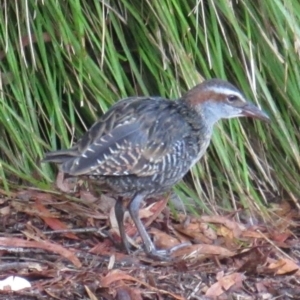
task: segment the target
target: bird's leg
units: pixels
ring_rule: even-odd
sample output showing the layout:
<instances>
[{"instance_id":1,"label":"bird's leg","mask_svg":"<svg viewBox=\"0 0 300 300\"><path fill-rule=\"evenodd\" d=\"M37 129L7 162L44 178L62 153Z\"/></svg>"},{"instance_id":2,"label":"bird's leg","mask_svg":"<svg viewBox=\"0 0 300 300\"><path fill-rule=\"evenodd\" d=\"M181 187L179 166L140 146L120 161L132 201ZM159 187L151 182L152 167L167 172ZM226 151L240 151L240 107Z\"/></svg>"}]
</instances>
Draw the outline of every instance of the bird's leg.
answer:
<instances>
[{"instance_id":1,"label":"bird's leg","mask_svg":"<svg viewBox=\"0 0 300 300\"><path fill-rule=\"evenodd\" d=\"M115 213L118 225L123 247L129 255L130 251L130 247L126 234L124 226L124 216L126 209L124 206L123 199L120 197L119 196L116 200L115 209Z\"/></svg>"},{"instance_id":2,"label":"bird's leg","mask_svg":"<svg viewBox=\"0 0 300 300\"><path fill-rule=\"evenodd\" d=\"M150 237L147 232L139 217L139 211L140 205L144 197L142 194L138 194L133 197L133 198L129 204L128 209L131 216L143 241L146 253L150 253L156 250L154 245L151 240Z\"/></svg>"},{"instance_id":3,"label":"bird's leg","mask_svg":"<svg viewBox=\"0 0 300 300\"><path fill-rule=\"evenodd\" d=\"M178 245L166 250L158 250L156 249L147 232L138 215L139 211L140 205L144 197L143 194L136 194L130 203L128 207L129 212L133 220L142 239L144 244L145 251L147 255L155 259L160 260L171 260L170 254L175 251L187 245L188 244L182 244Z\"/></svg>"}]
</instances>

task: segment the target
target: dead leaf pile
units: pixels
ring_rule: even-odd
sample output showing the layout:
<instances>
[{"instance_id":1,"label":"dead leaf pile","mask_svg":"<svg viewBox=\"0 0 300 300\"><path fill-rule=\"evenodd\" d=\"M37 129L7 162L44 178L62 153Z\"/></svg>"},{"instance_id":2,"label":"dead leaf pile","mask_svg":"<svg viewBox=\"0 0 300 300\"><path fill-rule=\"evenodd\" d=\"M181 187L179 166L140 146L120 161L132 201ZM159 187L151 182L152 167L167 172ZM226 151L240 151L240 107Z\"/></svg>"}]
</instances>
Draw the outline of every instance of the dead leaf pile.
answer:
<instances>
[{"instance_id":1,"label":"dead leaf pile","mask_svg":"<svg viewBox=\"0 0 300 300\"><path fill-rule=\"evenodd\" d=\"M166 207L167 199L145 205L140 211L140 216L158 249L166 249L184 242L185 246L172 253L173 260L168 262L159 262L148 259L140 249L128 256L118 248L120 238L114 212L114 199L106 194L98 198L87 191L80 191L73 194L28 189L9 193L0 190L0 258L0 281L14 275L28 280L32 287L17 291L11 291L9 287L0 291L0 299L9 295L9 299L171 299L235 299L275 299L299 299L300 291L300 267L299 214L285 203L280 207L273 223L263 223L252 226L238 222L235 216L214 216L188 217L180 213L173 219ZM141 240L129 215L125 215L126 232L133 247L141 248Z\"/></svg>"}]
</instances>

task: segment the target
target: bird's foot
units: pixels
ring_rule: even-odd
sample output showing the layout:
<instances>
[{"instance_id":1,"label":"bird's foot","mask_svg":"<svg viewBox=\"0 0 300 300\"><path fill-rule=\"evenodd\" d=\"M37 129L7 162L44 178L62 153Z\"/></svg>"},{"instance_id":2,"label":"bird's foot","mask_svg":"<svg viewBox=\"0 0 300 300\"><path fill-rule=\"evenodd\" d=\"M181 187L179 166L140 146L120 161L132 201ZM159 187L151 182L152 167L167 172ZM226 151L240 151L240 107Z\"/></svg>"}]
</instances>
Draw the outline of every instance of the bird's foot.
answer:
<instances>
[{"instance_id":1,"label":"bird's foot","mask_svg":"<svg viewBox=\"0 0 300 300\"><path fill-rule=\"evenodd\" d=\"M181 243L183 244L179 244L168 249L163 249L157 250L156 248L148 249L145 250L146 254L151 258L155 260L162 261L171 261L174 259L171 254L182 248L190 245L190 243Z\"/></svg>"}]
</instances>

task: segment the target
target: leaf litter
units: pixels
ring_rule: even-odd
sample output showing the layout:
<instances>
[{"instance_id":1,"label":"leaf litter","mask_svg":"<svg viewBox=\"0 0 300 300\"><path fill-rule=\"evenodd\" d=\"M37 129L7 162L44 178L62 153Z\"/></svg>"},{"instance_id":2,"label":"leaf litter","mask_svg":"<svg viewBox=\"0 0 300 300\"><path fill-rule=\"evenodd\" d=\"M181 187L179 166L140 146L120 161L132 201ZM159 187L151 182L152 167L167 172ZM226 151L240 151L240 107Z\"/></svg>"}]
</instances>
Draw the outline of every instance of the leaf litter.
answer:
<instances>
[{"instance_id":1,"label":"leaf litter","mask_svg":"<svg viewBox=\"0 0 300 300\"><path fill-rule=\"evenodd\" d=\"M172 262L158 262L146 257L142 250L136 250L129 256L119 248L120 238L114 213L114 198L107 194L96 197L90 192L84 189L71 193L50 192L30 188L8 193L0 189L0 253L1 257L0 272L0 280L15 276L26 279L32 287L13 292L8 286L0 292L0 299L27 299L192 299L300 299L300 270L299 213L286 202L277 205L274 211L274 224L262 223L254 225L239 223L234 216L207 216L193 217L178 213L175 220L166 206L168 198L164 198L160 201L146 204L140 209L140 216L152 237L156 247L163 249L185 242L185 246L172 253ZM141 248L141 240L130 217L127 213L124 218L127 235L133 247Z\"/></svg>"}]
</instances>

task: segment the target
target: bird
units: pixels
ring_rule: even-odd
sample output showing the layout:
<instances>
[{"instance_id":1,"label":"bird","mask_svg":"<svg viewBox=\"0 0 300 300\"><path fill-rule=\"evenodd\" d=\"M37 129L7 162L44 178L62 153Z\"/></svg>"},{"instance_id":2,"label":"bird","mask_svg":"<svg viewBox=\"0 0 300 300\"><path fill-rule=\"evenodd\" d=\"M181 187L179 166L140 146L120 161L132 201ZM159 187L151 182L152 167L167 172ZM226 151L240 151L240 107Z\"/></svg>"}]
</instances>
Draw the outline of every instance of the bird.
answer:
<instances>
[{"instance_id":1,"label":"bird","mask_svg":"<svg viewBox=\"0 0 300 300\"><path fill-rule=\"evenodd\" d=\"M270 120L269 116L262 110L247 100L244 94L230 82L217 78L203 81L185 93L178 99L169 99L161 97L143 96L130 97L117 101L82 137L74 146L70 148L46 153L43 162L52 162L58 164L61 172L72 177L84 177L96 179L99 184L106 187L116 196L115 213L123 247L127 253L131 253L123 222L125 212L128 210L142 240L145 252L148 256L158 260L169 260L172 252L179 247L174 247L166 250L156 249L138 214L141 203L148 198L161 195L171 190L173 186L179 182L190 169L205 153L210 143L214 126L219 120L242 117L250 117L266 121Z\"/></svg>"}]
</instances>

